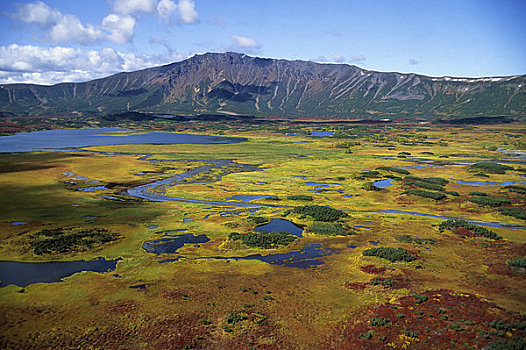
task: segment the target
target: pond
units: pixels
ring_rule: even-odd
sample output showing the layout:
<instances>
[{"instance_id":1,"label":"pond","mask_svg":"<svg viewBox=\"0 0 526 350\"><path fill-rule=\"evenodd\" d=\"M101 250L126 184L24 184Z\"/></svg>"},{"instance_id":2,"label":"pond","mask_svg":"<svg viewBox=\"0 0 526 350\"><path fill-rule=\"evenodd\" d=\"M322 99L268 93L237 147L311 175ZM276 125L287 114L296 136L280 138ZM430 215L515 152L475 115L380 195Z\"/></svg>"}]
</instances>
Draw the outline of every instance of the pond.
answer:
<instances>
[{"instance_id":1,"label":"pond","mask_svg":"<svg viewBox=\"0 0 526 350\"><path fill-rule=\"evenodd\" d=\"M514 185L525 185L526 181L507 181L501 182L479 181L471 181L455 180L457 184L464 185L478 186L489 187L496 187Z\"/></svg>"},{"instance_id":2,"label":"pond","mask_svg":"<svg viewBox=\"0 0 526 350\"><path fill-rule=\"evenodd\" d=\"M284 232L292 234L298 237L302 237L303 230L302 228L287 220L281 219L272 219L269 223L259 226L254 229L255 232L273 232L271 233L280 232Z\"/></svg>"},{"instance_id":3,"label":"pond","mask_svg":"<svg viewBox=\"0 0 526 350\"><path fill-rule=\"evenodd\" d=\"M186 234L168 238L164 238L155 240L147 241L143 244L142 248L147 252L159 255L166 254L173 254L177 252L177 250L184 246L186 244L196 244L205 243L211 240L204 234L196 236L190 233Z\"/></svg>"},{"instance_id":4,"label":"pond","mask_svg":"<svg viewBox=\"0 0 526 350\"><path fill-rule=\"evenodd\" d=\"M234 195L231 197L225 199L230 200L234 200L246 202L250 202L250 201L258 199L262 199L270 197L269 195Z\"/></svg>"},{"instance_id":5,"label":"pond","mask_svg":"<svg viewBox=\"0 0 526 350\"><path fill-rule=\"evenodd\" d=\"M395 180L391 178L385 178L387 179L380 180L373 182L373 186L378 187L376 188L381 188L388 187L394 185L390 182Z\"/></svg>"},{"instance_id":6,"label":"pond","mask_svg":"<svg viewBox=\"0 0 526 350\"><path fill-rule=\"evenodd\" d=\"M232 260L238 261L239 260L258 260L273 265L298 268L312 268L324 264L324 261L320 258L331 255L336 251L330 248L324 249L322 248L321 244L306 244L303 249L286 253L281 253L265 255L260 254L243 257L208 257L194 258L197 259ZM175 259L160 261L162 263L178 261L186 257L179 257Z\"/></svg>"},{"instance_id":7,"label":"pond","mask_svg":"<svg viewBox=\"0 0 526 350\"><path fill-rule=\"evenodd\" d=\"M307 135L303 134L293 134L293 136L313 137L326 137L331 136L335 133L332 131L311 131L311 133Z\"/></svg>"},{"instance_id":8,"label":"pond","mask_svg":"<svg viewBox=\"0 0 526 350\"><path fill-rule=\"evenodd\" d=\"M236 143L243 142L247 140L246 138L234 137L220 137L204 135L189 134L162 132L148 132L130 135L123 134L128 129L114 128L89 128L85 129L70 129L38 131L23 133L0 137L0 152L29 152L51 150L62 150L72 148L78 148L96 146L137 144L213 144Z\"/></svg>"},{"instance_id":9,"label":"pond","mask_svg":"<svg viewBox=\"0 0 526 350\"><path fill-rule=\"evenodd\" d=\"M63 261L53 262L33 263L10 261L0 261L0 287L12 284L22 287L36 283L46 283L59 282L64 278L83 271L89 271L103 273L115 270L118 261L123 259L108 260L100 258L96 260L86 261Z\"/></svg>"}]
</instances>

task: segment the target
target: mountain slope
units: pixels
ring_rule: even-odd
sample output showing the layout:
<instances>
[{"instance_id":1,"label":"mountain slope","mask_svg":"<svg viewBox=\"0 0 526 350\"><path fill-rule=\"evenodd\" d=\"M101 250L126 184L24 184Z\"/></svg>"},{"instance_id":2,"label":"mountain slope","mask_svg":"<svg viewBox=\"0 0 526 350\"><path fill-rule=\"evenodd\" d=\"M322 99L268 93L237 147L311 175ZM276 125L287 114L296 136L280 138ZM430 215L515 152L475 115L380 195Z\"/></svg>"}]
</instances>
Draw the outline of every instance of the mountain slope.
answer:
<instances>
[{"instance_id":1,"label":"mountain slope","mask_svg":"<svg viewBox=\"0 0 526 350\"><path fill-rule=\"evenodd\" d=\"M345 118L391 116L470 116L477 115L492 116L497 115L516 116L526 113L526 76L490 78L434 78L421 75L367 71L354 66L257 58L235 53L209 53L194 56L184 61L134 72L118 74L104 78L80 83L65 83L49 86L26 84L3 85L0 89L0 110L23 115L83 113L114 113L128 110L159 113L186 114L210 112L238 113L265 116L330 118Z\"/></svg>"}]
</instances>

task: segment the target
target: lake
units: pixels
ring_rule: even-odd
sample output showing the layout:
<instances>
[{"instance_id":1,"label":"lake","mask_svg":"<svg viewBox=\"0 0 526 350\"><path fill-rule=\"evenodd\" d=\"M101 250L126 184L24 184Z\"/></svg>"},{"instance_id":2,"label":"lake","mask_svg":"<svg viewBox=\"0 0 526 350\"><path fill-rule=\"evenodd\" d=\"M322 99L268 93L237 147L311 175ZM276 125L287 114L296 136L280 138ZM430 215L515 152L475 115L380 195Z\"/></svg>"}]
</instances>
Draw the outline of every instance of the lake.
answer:
<instances>
[{"instance_id":1,"label":"lake","mask_svg":"<svg viewBox=\"0 0 526 350\"><path fill-rule=\"evenodd\" d=\"M115 270L117 262L122 259L108 260L100 258L96 260L86 261L66 261L50 262L34 263L10 261L0 261L0 287L12 284L22 287L36 283L46 283L59 282L64 278L83 271L89 271L101 273L107 272Z\"/></svg>"},{"instance_id":2,"label":"lake","mask_svg":"<svg viewBox=\"0 0 526 350\"><path fill-rule=\"evenodd\" d=\"M160 145L169 144L214 144L237 143L246 141L246 138L236 137L220 137L204 135L163 132L147 132L130 135L122 134L130 130L119 128L88 128L86 129L67 129L38 131L23 133L0 137L0 153L47 151L56 151L74 148L90 147L95 146L140 144L156 144Z\"/></svg>"}]
</instances>

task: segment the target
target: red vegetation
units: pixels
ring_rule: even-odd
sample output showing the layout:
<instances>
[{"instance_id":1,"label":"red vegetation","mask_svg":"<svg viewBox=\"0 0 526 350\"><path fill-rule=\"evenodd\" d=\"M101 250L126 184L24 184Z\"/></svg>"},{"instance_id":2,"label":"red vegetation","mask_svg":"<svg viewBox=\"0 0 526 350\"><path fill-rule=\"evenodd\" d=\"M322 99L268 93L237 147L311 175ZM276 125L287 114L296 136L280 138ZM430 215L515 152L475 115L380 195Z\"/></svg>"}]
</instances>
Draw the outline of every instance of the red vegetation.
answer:
<instances>
[{"instance_id":1,"label":"red vegetation","mask_svg":"<svg viewBox=\"0 0 526 350\"><path fill-rule=\"evenodd\" d=\"M526 322L526 318L515 312L507 311L490 302L471 294L463 294L445 290L426 292L403 297L395 304L386 303L370 309L357 319L349 320L340 327L338 334L333 336L330 347L334 349L369 349L374 350L383 348L388 344L394 348L423 349L467 349L471 347L482 348L492 340L507 339L520 339L526 335L524 329L517 329L513 327L504 328L491 321L500 321L500 324L508 325L513 323ZM333 343L336 338L342 339L337 344Z\"/></svg>"}]
</instances>

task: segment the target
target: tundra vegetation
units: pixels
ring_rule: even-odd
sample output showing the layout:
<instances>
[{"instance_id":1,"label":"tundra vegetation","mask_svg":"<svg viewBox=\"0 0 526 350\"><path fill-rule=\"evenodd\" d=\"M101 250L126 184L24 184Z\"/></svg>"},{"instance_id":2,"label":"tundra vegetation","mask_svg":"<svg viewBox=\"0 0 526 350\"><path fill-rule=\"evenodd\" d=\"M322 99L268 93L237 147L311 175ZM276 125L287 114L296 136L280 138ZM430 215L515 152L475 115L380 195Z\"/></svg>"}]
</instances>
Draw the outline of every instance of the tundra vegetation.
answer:
<instances>
[{"instance_id":1,"label":"tundra vegetation","mask_svg":"<svg viewBox=\"0 0 526 350\"><path fill-rule=\"evenodd\" d=\"M126 127L124 134L159 131L245 137L248 141L235 144L125 145L87 147L75 150L0 154L0 261L55 262L120 258L115 271L77 273L58 282L31 284L23 288L0 280L0 348L26 349L55 348L242 349L361 348L479 349L524 348L526 305L524 301L526 241L524 237L526 187L521 152L526 144L524 123L477 125L391 122L387 123L309 123L229 119L218 122L185 116L178 119L104 118L92 116L59 118L3 117L4 133L66 127ZM154 189L159 196L189 200L155 202L132 196L128 190L156 180L186 178ZM206 235L210 240L200 244L187 243L172 252L157 255L142 249L145 241L169 247L179 235ZM305 229L302 238L285 232L254 232L255 227L275 219L290 220ZM329 137L296 136L314 131L334 131ZM378 188L371 183L392 177L391 186ZM87 193L76 189L104 185ZM308 183L326 184L320 192ZM246 201L229 199L237 195L250 198Z\"/></svg>"}]
</instances>

